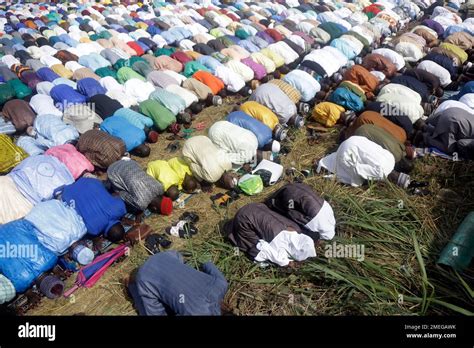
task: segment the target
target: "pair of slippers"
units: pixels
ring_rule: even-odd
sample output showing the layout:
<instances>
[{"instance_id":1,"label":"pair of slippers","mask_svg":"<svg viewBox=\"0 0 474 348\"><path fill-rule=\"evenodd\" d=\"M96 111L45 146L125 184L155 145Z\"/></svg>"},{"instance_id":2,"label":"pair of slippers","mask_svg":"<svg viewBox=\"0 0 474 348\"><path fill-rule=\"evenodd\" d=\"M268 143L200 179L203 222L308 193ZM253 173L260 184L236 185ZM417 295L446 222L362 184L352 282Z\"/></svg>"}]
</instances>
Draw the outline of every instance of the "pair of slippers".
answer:
<instances>
[{"instance_id":1,"label":"pair of slippers","mask_svg":"<svg viewBox=\"0 0 474 348\"><path fill-rule=\"evenodd\" d=\"M240 196L236 189L230 190L224 193L219 193L210 197L214 204L219 207L225 207L229 205L231 203L240 198Z\"/></svg>"},{"instance_id":2,"label":"pair of slippers","mask_svg":"<svg viewBox=\"0 0 474 348\"><path fill-rule=\"evenodd\" d=\"M160 248L168 249L171 245L173 243L164 236L164 235L154 233L156 234L150 234L145 240L145 247L153 254L155 254L161 251Z\"/></svg>"},{"instance_id":3,"label":"pair of slippers","mask_svg":"<svg viewBox=\"0 0 474 348\"><path fill-rule=\"evenodd\" d=\"M179 217L179 221L166 229L166 233L172 236L183 238L190 238L198 233L198 228L194 225L199 221L199 217L196 213L190 212L185 212Z\"/></svg>"},{"instance_id":4,"label":"pair of slippers","mask_svg":"<svg viewBox=\"0 0 474 348\"><path fill-rule=\"evenodd\" d=\"M409 193L413 195L420 196L427 196L431 194L430 190L426 188L429 184L428 182L425 182L411 181L408 187Z\"/></svg>"}]
</instances>

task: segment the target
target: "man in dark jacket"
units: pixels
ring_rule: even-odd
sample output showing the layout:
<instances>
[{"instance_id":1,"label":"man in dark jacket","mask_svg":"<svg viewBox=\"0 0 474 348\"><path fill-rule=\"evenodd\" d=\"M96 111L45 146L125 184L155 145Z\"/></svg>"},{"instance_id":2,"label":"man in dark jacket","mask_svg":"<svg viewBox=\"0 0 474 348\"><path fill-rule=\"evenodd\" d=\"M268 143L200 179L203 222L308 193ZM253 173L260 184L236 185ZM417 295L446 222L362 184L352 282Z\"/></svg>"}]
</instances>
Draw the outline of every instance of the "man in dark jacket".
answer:
<instances>
[{"instance_id":1,"label":"man in dark jacket","mask_svg":"<svg viewBox=\"0 0 474 348\"><path fill-rule=\"evenodd\" d=\"M333 238L335 234L335 218L332 208L323 198L319 196L307 185L303 183L291 183L282 187L266 200L266 205L271 209L287 217L298 224L303 230L307 230L309 235L316 239L324 239L329 240Z\"/></svg>"},{"instance_id":2,"label":"man in dark jacket","mask_svg":"<svg viewBox=\"0 0 474 348\"><path fill-rule=\"evenodd\" d=\"M405 71L404 75L414 77L419 81L425 84L428 88L430 93L435 95L436 97L441 98L443 95L443 89L441 88L439 78L435 75L427 71L420 69L415 68Z\"/></svg>"},{"instance_id":3,"label":"man in dark jacket","mask_svg":"<svg viewBox=\"0 0 474 348\"><path fill-rule=\"evenodd\" d=\"M281 232L285 230L295 231L301 234L301 229L297 223L269 209L265 204L259 203L251 203L241 208L236 214L233 219L227 222L224 226L224 232L233 245L237 246L242 251L246 253L250 258L254 259L259 253L257 246L260 240L264 240L270 242Z\"/></svg>"},{"instance_id":4,"label":"man in dark jacket","mask_svg":"<svg viewBox=\"0 0 474 348\"><path fill-rule=\"evenodd\" d=\"M167 251L151 256L139 269L135 279L131 279L128 288L140 315L208 315L221 315L221 305L228 288L227 281L223 275L211 261L203 264L201 272L185 264L181 254L176 251Z\"/></svg>"},{"instance_id":5,"label":"man in dark jacket","mask_svg":"<svg viewBox=\"0 0 474 348\"><path fill-rule=\"evenodd\" d=\"M428 102L430 95L429 89L428 89L427 85L420 81L416 78L411 76L401 75L399 75L392 78L391 83L394 83L402 85L407 87L418 93L421 97L423 102Z\"/></svg>"},{"instance_id":6,"label":"man in dark jacket","mask_svg":"<svg viewBox=\"0 0 474 348\"><path fill-rule=\"evenodd\" d=\"M427 119L426 125L423 129L423 139L420 144L421 137L417 137L414 145L423 146L421 145L435 147L444 152L451 155L457 153L460 158L474 159L474 121L472 113L460 108L449 108Z\"/></svg>"},{"instance_id":7,"label":"man in dark jacket","mask_svg":"<svg viewBox=\"0 0 474 348\"><path fill-rule=\"evenodd\" d=\"M455 66L453 61L448 57L437 53L431 52L426 55L423 59L424 60L430 60L436 63L444 68L449 71L450 75L453 80L456 78L457 74L457 67Z\"/></svg>"},{"instance_id":8,"label":"man in dark jacket","mask_svg":"<svg viewBox=\"0 0 474 348\"><path fill-rule=\"evenodd\" d=\"M316 256L315 245L314 239L306 233L302 233L302 228L295 222L269 208L264 204L260 203L252 203L243 207L236 213L235 217L224 225L224 232L231 243L247 254L252 260L259 262L271 262L282 267L286 266L290 266L292 261L302 261L310 257Z\"/></svg>"}]
</instances>

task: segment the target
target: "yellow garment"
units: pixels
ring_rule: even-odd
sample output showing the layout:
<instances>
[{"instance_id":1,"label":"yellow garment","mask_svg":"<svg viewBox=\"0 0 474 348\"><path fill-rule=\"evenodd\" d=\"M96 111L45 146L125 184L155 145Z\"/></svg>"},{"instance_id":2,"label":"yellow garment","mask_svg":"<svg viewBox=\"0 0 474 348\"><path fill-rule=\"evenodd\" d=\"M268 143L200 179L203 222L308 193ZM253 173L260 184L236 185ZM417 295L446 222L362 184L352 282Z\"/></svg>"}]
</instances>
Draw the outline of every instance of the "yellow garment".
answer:
<instances>
[{"instance_id":1,"label":"yellow garment","mask_svg":"<svg viewBox=\"0 0 474 348\"><path fill-rule=\"evenodd\" d=\"M334 103L328 102L322 102L315 106L312 113L312 118L317 122L322 124L327 127L333 127L341 116L341 113L345 112L345 109L341 106Z\"/></svg>"},{"instance_id":2,"label":"yellow garment","mask_svg":"<svg viewBox=\"0 0 474 348\"><path fill-rule=\"evenodd\" d=\"M273 73L276 69L275 63L269 58L265 55L259 52L256 52L251 54L251 56L252 60L264 66L267 73L268 74Z\"/></svg>"},{"instance_id":3,"label":"yellow garment","mask_svg":"<svg viewBox=\"0 0 474 348\"><path fill-rule=\"evenodd\" d=\"M445 43L440 44L440 47L445 49L453 53L459 57L461 61L462 65L468 58L468 56L466 52L459 47L453 44L444 42Z\"/></svg>"},{"instance_id":4,"label":"yellow garment","mask_svg":"<svg viewBox=\"0 0 474 348\"><path fill-rule=\"evenodd\" d=\"M49 29L42 31L43 36L47 38L48 39L55 35L56 35L54 31Z\"/></svg>"},{"instance_id":5,"label":"yellow garment","mask_svg":"<svg viewBox=\"0 0 474 348\"><path fill-rule=\"evenodd\" d=\"M143 22L140 22L136 24L136 28L137 27L141 29L145 30L149 27L148 26L147 24Z\"/></svg>"},{"instance_id":6,"label":"yellow garment","mask_svg":"<svg viewBox=\"0 0 474 348\"><path fill-rule=\"evenodd\" d=\"M241 23L237 22L234 22L230 23L227 27L227 29L235 33L235 31L237 31L242 25Z\"/></svg>"},{"instance_id":7,"label":"yellow garment","mask_svg":"<svg viewBox=\"0 0 474 348\"><path fill-rule=\"evenodd\" d=\"M252 117L260 121L266 125L273 130L279 122L278 118L272 110L261 104L257 102L253 101L248 101L241 105L240 109Z\"/></svg>"},{"instance_id":8,"label":"yellow garment","mask_svg":"<svg viewBox=\"0 0 474 348\"><path fill-rule=\"evenodd\" d=\"M64 65L60 64L55 64L51 66L51 70L52 70L57 74L62 77L68 79L72 79L73 75L73 72L65 67Z\"/></svg>"},{"instance_id":9,"label":"yellow garment","mask_svg":"<svg viewBox=\"0 0 474 348\"><path fill-rule=\"evenodd\" d=\"M92 42L89 37L81 37L79 40L80 43L87 43Z\"/></svg>"},{"instance_id":10,"label":"yellow garment","mask_svg":"<svg viewBox=\"0 0 474 348\"><path fill-rule=\"evenodd\" d=\"M267 48L265 48L260 51L260 53L261 53L272 60L277 68L279 68L285 64L285 60L282 56L271 50Z\"/></svg>"},{"instance_id":11,"label":"yellow garment","mask_svg":"<svg viewBox=\"0 0 474 348\"><path fill-rule=\"evenodd\" d=\"M215 36L213 37L218 38L224 36L224 35L220 29L218 28L214 28L209 31L210 35Z\"/></svg>"},{"instance_id":12,"label":"yellow garment","mask_svg":"<svg viewBox=\"0 0 474 348\"><path fill-rule=\"evenodd\" d=\"M7 173L19 163L29 155L21 148L15 145L10 138L6 135L0 133L0 173Z\"/></svg>"},{"instance_id":13,"label":"yellow garment","mask_svg":"<svg viewBox=\"0 0 474 348\"><path fill-rule=\"evenodd\" d=\"M194 60L200 59L199 58L203 55L199 53L194 51L184 51L184 53Z\"/></svg>"},{"instance_id":14,"label":"yellow garment","mask_svg":"<svg viewBox=\"0 0 474 348\"><path fill-rule=\"evenodd\" d=\"M275 29L286 38L292 35L292 32L282 25L278 25L274 27L276 28Z\"/></svg>"},{"instance_id":15,"label":"yellow garment","mask_svg":"<svg viewBox=\"0 0 474 348\"><path fill-rule=\"evenodd\" d=\"M186 174L187 174L192 177L192 173L190 168L187 164L183 158L177 157L175 157L167 161L169 165L177 175L179 179L179 188L181 189L183 181L184 181Z\"/></svg>"},{"instance_id":16,"label":"yellow garment","mask_svg":"<svg viewBox=\"0 0 474 348\"><path fill-rule=\"evenodd\" d=\"M301 93L295 88L281 79L272 79L272 80L268 82L274 84L277 86L288 96L293 103L297 104L301 99ZM281 78L284 78L284 75L282 75Z\"/></svg>"},{"instance_id":17,"label":"yellow garment","mask_svg":"<svg viewBox=\"0 0 474 348\"><path fill-rule=\"evenodd\" d=\"M171 167L167 161L161 160L154 160L156 161L149 162L147 168L147 174L153 177L163 185L165 192L170 187L174 185L178 186L180 189L179 184L180 180L178 175Z\"/></svg>"}]
</instances>

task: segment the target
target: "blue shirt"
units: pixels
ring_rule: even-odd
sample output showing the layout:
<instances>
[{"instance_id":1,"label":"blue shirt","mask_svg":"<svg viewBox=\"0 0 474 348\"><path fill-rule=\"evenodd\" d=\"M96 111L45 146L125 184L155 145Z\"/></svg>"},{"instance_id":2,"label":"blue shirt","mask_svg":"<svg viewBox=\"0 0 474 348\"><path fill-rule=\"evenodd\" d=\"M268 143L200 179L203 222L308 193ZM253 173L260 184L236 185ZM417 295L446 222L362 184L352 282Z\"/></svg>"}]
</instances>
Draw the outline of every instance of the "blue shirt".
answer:
<instances>
[{"instance_id":1,"label":"blue shirt","mask_svg":"<svg viewBox=\"0 0 474 348\"><path fill-rule=\"evenodd\" d=\"M26 152L27 152L29 156L34 156L42 154L47 150L47 146L46 148L37 143L35 138L28 136L20 136L15 144L20 147Z\"/></svg>"},{"instance_id":2,"label":"blue shirt","mask_svg":"<svg viewBox=\"0 0 474 348\"><path fill-rule=\"evenodd\" d=\"M85 96L79 93L69 85L62 84L58 84L50 90L50 96L54 99L55 105L58 109L63 110L67 108L72 105L86 103L87 99Z\"/></svg>"},{"instance_id":3,"label":"blue shirt","mask_svg":"<svg viewBox=\"0 0 474 348\"><path fill-rule=\"evenodd\" d=\"M462 87L458 94L455 95L448 99L453 100L458 100L466 94L473 93L474 93L474 81L469 81Z\"/></svg>"},{"instance_id":4,"label":"blue shirt","mask_svg":"<svg viewBox=\"0 0 474 348\"><path fill-rule=\"evenodd\" d=\"M153 121L152 119L133 110L129 108L121 108L117 110L116 110L113 116L116 116L121 117L125 119L134 126L143 130L146 127L150 128L153 127Z\"/></svg>"},{"instance_id":5,"label":"blue shirt","mask_svg":"<svg viewBox=\"0 0 474 348\"><path fill-rule=\"evenodd\" d=\"M33 224L38 231L37 236L40 242L47 248L57 254L61 254L67 250L72 244L81 238L87 233L86 228L82 218L77 213L75 209L58 200L52 200L38 203L24 218Z\"/></svg>"},{"instance_id":6,"label":"blue shirt","mask_svg":"<svg viewBox=\"0 0 474 348\"><path fill-rule=\"evenodd\" d=\"M113 136L121 139L125 144L127 151L131 151L137 147L145 142L146 136L144 131L128 122L125 118L116 116L111 116L106 119L101 123L100 128L103 131Z\"/></svg>"},{"instance_id":7,"label":"blue shirt","mask_svg":"<svg viewBox=\"0 0 474 348\"><path fill-rule=\"evenodd\" d=\"M246 39L248 40L255 45L261 49L265 48L268 46L268 42L261 38L262 37L256 36L252 36Z\"/></svg>"},{"instance_id":8,"label":"blue shirt","mask_svg":"<svg viewBox=\"0 0 474 348\"><path fill-rule=\"evenodd\" d=\"M201 272L185 264L181 255L176 251L166 251L151 256L139 270L137 275L136 282L130 284L129 289L140 315L166 315L172 313L178 315L221 315L220 305L227 291L228 285L223 275L212 262L204 263Z\"/></svg>"},{"instance_id":9,"label":"blue shirt","mask_svg":"<svg viewBox=\"0 0 474 348\"><path fill-rule=\"evenodd\" d=\"M199 63L203 65L210 70L210 71L213 75L217 67L222 66L222 63L218 60L215 58L211 56L203 55L204 56L200 56L197 60Z\"/></svg>"},{"instance_id":10,"label":"blue shirt","mask_svg":"<svg viewBox=\"0 0 474 348\"><path fill-rule=\"evenodd\" d=\"M43 246L39 241L37 237L37 230L31 223L24 219L20 219L0 226L0 245L9 245L19 247L36 248L36 257L0 257L0 267L1 273L7 277L11 281L14 286L16 291L20 293L25 291L31 286L34 281L41 273L46 272L53 268L57 261L57 257L54 253Z\"/></svg>"},{"instance_id":11,"label":"blue shirt","mask_svg":"<svg viewBox=\"0 0 474 348\"><path fill-rule=\"evenodd\" d=\"M244 39L239 42L239 46L240 46L245 49L251 53L255 53L260 51L260 48L249 40L248 39Z\"/></svg>"},{"instance_id":12,"label":"blue shirt","mask_svg":"<svg viewBox=\"0 0 474 348\"><path fill-rule=\"evenodd\" d=\"M126 209L125 204L122 199L112 196L106 189L100 180L89 178L81 178L76 182L63 188L61 199L66 203L75 208L78 213L83 219L89 234L96 236L104 232L107 233L110 228L117 223L119 223L121 218L126 214Z\"/></svg>"},{"instance_id":13,"label":"blue shirt","mask_svg":"<svg viewBox=\"0 0 474 348\"><path fill-rule=\"evenodd\" d=\"M259 149L263 147L272 141L272 131L269 127L258 120L241 111L234 111L227 116L227 121L250 131L257 137Z\"/></svg>"},{"instance_id":14,"label":"blue shirt","mask_svg":"<svg viewBox=\"0 0 474 348\"><path fill-rule=\"evenodd\" d=\"M77 81L77 90L88 98L90 98L97 94L106 94L107 91L103 88L97 80L93 78L84 78Z\"/></svg>"},{"instance_id":15,"label":"blue shirt","mask_svg":"<svg viewBox=\"0 0 474 348\"><path fill-rule=\"evenodd\" d=\"M330 96L328 100L345 108L351 110L358 112L363 110L364 106L362 101L359 96L358 96L350 90L343 87L338 87Z\"/></svg>"},{"instance_id":16,"label":"blue shirt","mask_svg":"<svg viewBox=\"0 0 474 348\"><path fill-rule=\"evenodd\" d=\"M354 58L357 54L357 53L351 45L345 40L339 38L335 38L337 39L332 40L330 46L337 48L340 52L344 54L349 60Z\"/></svg>"},{"instance_id":17,"label":"blue shirt","mask_svg":"<svg viewBox=\"0 0 474 348\"><path fill-rule=\"evenodd\" d=\"M39 147L48 148L73 142L79 138L79 133L75 127L64 122L57 115L44 114L36 116L34 123L34 128L37 130L36 141Z\"/></svg>"},{"instance_id":18,"label":"blue shirt","mask_svg":"<svg viewBox=\"0 0 474 348\"><path fill-rule=\"evenodd\" d=\"M31 203L35 204L39 202L52 199L55 191L66 185L72 184L74 180L68 168L55 157L44 155L37 155L26 158L19 164L8 174L14 181L18 189Z\"/></svg>"},{"instance_id":19,"label":"blue shirt","mask_svg":"<svg viewBox=\"0 0 474 348\"><path fill-rule=\"evenodd\" d=\"M173 115L177 115L179 113L184 111L186 107L186 102L183 98L178 95L159 87L157 87L154 92L149 95L149 99L155 100L159 102L169 110L170 110Z\"/></svg>"}]
</instances>

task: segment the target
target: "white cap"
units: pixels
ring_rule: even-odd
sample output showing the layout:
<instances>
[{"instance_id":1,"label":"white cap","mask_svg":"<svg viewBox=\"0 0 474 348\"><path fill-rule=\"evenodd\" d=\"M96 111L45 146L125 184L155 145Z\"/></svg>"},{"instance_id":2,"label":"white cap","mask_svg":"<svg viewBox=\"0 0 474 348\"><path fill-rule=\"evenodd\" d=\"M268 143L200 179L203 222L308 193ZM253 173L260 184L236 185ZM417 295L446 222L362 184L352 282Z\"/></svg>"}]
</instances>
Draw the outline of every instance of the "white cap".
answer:
<instances>
[{"instance_id":1,"label":"white cap","mask_svg":"<svg viewBox=\"0 0 474 348\"><path fill-rule=\"evenodd\" d=\"M31 126L29 126L26 130L26 132L29 136L34 137L37 135L37 132L35 128Z\"/></svg>"},{"instance_id":2,"label":"white cap","mask_svg":"<svg viewBox=\"0 0 474 348\"><path fill-rule=\"evenodd\" d=\"M382 81L386 78L385 74L379 71L378 71L372 70L374 71L370 71L371 74L376 77L379 81Z\"/></svg>"},{"instance_id":3,"label":"white cap","mask_svg":"<svg viewBox=\"0 0 474 348\"><path fill-rule=\"evenodd\" d=\"M281 148L281 146L280 142L279 142L275 140L273 140L271 148L271 151L275 153L279 153Z\"/></svg>"},{"instance_id":4,"label":"white cap","mask_svg":"<svg viewBox=\"0 0 474 348\"><path fill-rule=\"evenodd\" d=\"M94 253L91 249L81 245L79 245L74 249L73 253L73 257L78 263L82 265L86 265L90 263L94 260Z\"/></svg>"}]
</instances>

